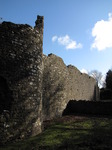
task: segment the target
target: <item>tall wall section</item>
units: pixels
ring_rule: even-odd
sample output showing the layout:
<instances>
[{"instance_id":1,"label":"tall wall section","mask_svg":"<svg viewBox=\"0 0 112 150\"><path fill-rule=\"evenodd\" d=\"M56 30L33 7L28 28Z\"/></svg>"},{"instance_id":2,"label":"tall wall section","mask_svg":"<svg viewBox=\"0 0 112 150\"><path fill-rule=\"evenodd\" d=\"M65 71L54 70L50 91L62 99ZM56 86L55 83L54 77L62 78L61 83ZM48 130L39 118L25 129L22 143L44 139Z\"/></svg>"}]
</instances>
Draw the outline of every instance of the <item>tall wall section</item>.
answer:
<instances>
[{"instance_id":1,"label":"tall wall section","mask_svg":"<svg viewBox=\"0 0 112 150\"><path fill-rule=\"evenodd\" d=\"M0 129L0 140L4 140L10 138L25 138L23 137L34 135L41 132L42 114L42 58L43 36L43 17L38 16L35 27L33 28L26 24L24 25L20 24L16 24L9 22L3 22L0 26L0 91L3 95L0 95L0 114L2 115L1 124L4 128Z\"/></svg>"},{"instance_id":2,"label":"tall wall section","mask_svg":"<svg viewBox=\"0 0 112 150\"><path fill-rule=\"evenodd\" d=\"M43 75L43 118L44 120L56 117L61 116L63 110L65 109L67 101L67 95L68 93L67 88L67 84L69 84L69 77L68 79L69 74L68 70L66 66L61 58L56 56L56 55L51 54L47 56L43 55L43 62L44 66Z\"/></svg>"},{"instance_id":3,"label":"tall wall section","mask_svg":"<svg viewBox=\"0 0 112 150\"><path fill-rule=\"evenodd\" d=\"M45 120L48 119L56 117L61 116L69 100L85 100L89 101L94 100L98 100L98 93L99 93L97 84L95 80L96 79L94 79L86 74L82 74L76 67L69 65L70 66L66 66L61 58L56 56L57 55L50 54L47 56L43 56L44 67L43 76L43 115Z\"/></svg>"}]
</instances>

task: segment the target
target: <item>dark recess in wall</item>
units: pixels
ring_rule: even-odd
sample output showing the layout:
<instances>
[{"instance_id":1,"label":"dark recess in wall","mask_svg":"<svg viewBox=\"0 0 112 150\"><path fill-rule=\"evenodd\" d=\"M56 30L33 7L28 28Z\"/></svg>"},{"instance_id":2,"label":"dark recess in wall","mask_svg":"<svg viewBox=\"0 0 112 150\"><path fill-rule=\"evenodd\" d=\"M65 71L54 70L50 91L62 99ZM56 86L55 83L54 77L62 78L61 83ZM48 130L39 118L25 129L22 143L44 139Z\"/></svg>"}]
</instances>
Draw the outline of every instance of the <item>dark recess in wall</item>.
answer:
<instances>
[{"instance_id":1,"label":"dark recess in wall","mask_svg":"<svg viewBox=\"0 0 112 150\"><path fill-rule=\"evenodd\" d=\"M0 115L3 111L4 110L10 110L11 108L11 106L13 99L12 93L13 94L11 90L9 89L6 79L1 76L0 77Z\"/></svg>"}]
</instances>

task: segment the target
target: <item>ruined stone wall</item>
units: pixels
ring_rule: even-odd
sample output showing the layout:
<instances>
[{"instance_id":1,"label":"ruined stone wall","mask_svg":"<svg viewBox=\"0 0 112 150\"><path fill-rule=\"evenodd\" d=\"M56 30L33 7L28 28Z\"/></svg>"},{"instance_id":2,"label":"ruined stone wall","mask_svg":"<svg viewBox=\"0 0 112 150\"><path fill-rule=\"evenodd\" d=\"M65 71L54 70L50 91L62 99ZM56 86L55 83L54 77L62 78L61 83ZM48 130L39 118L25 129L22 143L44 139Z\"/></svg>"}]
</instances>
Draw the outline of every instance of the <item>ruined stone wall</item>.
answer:
<instances>
[{"instance_id":1,"label":"ruined stone wall","mask_svg":"<svg viewBox=\"0 0 112 150\"><path fill-rule=\"evenodd\" d=\"M0 26L0 141L4 142L11 139L11 140L19 138L19 139L38 134L41 131L42 121L48 119L61 116L68 102L73 99L78 100L98 100L98 88L95 80L87 75L85 74L81 74L79 70L75 67L71 66L66 66L61 58L55 55L51 54L47 56L43 55L42 49L43 45L43 17L38 16L38 17L35 23L36 24L34 28L28 25L16 24L9 22L3 22Z\"/></svg>"},{"instance_id":2,"label":"ruined stone wall","mask_svg":"<svg viewBox=\"0 0 112 150\"><path fill-rule=\"evenodd\" d=\"M66 100L68 92L66 86L66 85L70 83L68 83L68 72L67 68L61 58L60 58L55 55L50 54L48 57L44 55L43 58L44 69L43 72L43 119L48 119L60 116L61 115L63 110L65 109L66 105Z\"/></svg>"},{"instance_id":3,"label":"ruined stone wall","mask_svg":"<svg viewBox=\"0 0 112 150\"><path fill-rule=\"evenodd\" d=\"M8 119L4 118L3 117L2 118L3 123L5 119L5 125L1 123L1 126L6 126L1 130L2 141L4 136L6 137L15 138L15 137L24 138L25 136L29 136L34 135L40 132L41 132L42 114L41 115L42 107L42 58L43 36L43 17L38 16L38 20L36 21L36 25L33 29L32 27L28 25L16 24L9 22L3 22L0 26L0 78L3 82L3 83L7 84L8 90L9 91L11 91L7 94L10 95L5 98L7 102L5 102L4 106L2 101L1 113L2 115L6 112L8 113L9 117ZM10 101L11 105L8 109L6 105ZM7 135L3 135L2 136L3 133ZM5 131L7 131L7 134L6 133Z\"/></svg>"},{"instance_id":4,"label":"ruined stone wall","mask_svg":"<svg viewBox=\"0 0 112 150\"><path fill-rule=\"evenodd\" d=\"M70 65L68 66L67 66L69 74L69 79L68 90L69 88L68 97L70 101L70 99L77 100L85 100L89 101L90 100L95 100L95 102L98 98L97 94L96 96L97 85L95 79L84 73L82 73L75 67Z\"/></svg>"},{"instance_id":5,"label":"ruined stone wall","mask_svg":"<svg viewBox=\"0 0 112 150\"><path fill-rule=\"evenodd\" d=\"M98 100L98 87L96 83L95 79L94 79L86 74L82 74L76 67L69 65L70 66L66 66L61 58L56 56L56 55L51 54L47 56L44 55L43 58L44 63L43 82L43 115L45 120L48 119L60 116L62 115L63 111L66 107L66 106L70 99L77 100L85 100L89 101L94 100Z\"/></svg>"}]
</instances>

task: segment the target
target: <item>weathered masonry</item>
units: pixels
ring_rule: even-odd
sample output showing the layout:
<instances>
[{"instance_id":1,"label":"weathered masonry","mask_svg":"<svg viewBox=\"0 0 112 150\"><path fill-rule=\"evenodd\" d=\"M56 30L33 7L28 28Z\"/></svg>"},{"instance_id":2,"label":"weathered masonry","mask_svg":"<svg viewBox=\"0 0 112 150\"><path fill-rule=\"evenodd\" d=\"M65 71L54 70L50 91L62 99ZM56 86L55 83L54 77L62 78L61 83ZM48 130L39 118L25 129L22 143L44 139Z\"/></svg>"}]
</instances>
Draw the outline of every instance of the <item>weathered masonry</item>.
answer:
<instances>
[{"instance_id":1,"label":"weathered masonry","mask_svg":"<svg viewBox=\"0 0 112 150\"><path fill-rule=\"evenodd\" d=\"M1 123L0 130L0 141L4 142L8 140L19 139L35 135L41 132L42 122L44 120L56 117L61 116L68 102L73 99L78 100L98 100L98 88L95 80L87 75L85 74L81 74L77 68L73 66L66 66L62 59L52 54L47 56L43 55L43 17L38 16L34 28L26 24L16 24L9 22L4 22L0 24L0 119Z\"/></svg>"},{"instance_id":2,"label":"weathered masonry","mask_svg":"<svg viewBox=\"0 0 112 150\"><path fill-rule=\"evenodd\" d=\"M0 138L5 138L9 136L11 138L15 137L24 138L24 137L33 135L37 134L42 131L41 130L42 116L42 58L43 36L43 17L38 16L35 27L33 28L30 26L26 24L24 25L20 24L16 24L9 22L3 22L0 26L0 82L0 93L1 91L0 100L0 110L2 114L6 114L3 116L10 116L7 118L2 119L3 123L2 126L6 127L3 131L5 135ZM7 133L5 132L7 129Z\"/></svg>"},{"instance_id":3,"label":"weathered masonry","mask_svg":"<svg viewBox=\"0 0 112 150\"><path fill-rule=\"evenodd\" d=\"M46 120L46 118L48 119L61 116L69 101L70 100L80 100L93 101L93 100L97 101L99 98L99 91L98 86L96 82L93 78L86 74L82 74L76 67L69 65L70 66L66 66L61 58L53 54L49 54L48 56L43 55L44 68L43 73L43 119Z\"/></svg>"}]
</instances>

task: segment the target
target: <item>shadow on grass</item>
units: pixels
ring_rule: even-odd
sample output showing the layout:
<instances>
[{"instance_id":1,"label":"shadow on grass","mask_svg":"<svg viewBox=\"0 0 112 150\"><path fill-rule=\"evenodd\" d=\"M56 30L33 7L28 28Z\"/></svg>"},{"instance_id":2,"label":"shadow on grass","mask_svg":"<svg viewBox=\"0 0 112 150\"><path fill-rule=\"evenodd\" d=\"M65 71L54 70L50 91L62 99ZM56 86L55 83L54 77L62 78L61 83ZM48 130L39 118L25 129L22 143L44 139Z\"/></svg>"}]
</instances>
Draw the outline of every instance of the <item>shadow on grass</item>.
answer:
<instances>
[{"instance_id":1,"label":"shadow on grass","mask_svg":"<svg viewBox=\"0 0 112 150\"><path fill-rule=\"evenodd\" d=\"M18 143L12 144L5 147L1 149L0 150L45 150L97 150L95 149L102 150L111 150L112 148L112 123L112 119L100 118L88 118L88 119L80 121L67 122L53 122L43 133L39 135Z\"/></svg>"}]
</instances>

